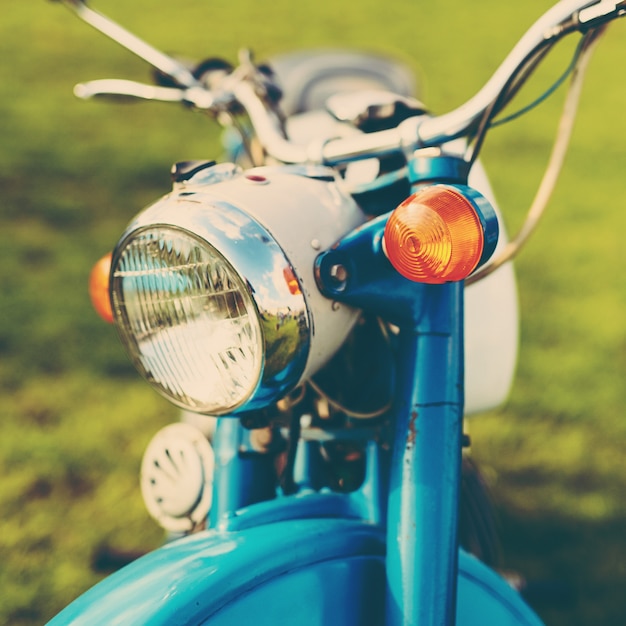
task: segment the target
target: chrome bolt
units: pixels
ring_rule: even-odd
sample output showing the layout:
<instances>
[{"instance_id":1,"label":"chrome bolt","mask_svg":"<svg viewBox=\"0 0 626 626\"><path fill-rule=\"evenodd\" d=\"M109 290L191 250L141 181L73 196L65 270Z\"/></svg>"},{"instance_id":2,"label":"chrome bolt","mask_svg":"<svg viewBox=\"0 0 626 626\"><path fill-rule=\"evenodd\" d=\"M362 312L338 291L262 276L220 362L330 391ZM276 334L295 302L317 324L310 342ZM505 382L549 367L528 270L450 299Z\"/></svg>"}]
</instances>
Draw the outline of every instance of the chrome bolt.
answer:
<instances>
[{"instance_id":1,"label":"chrome bolt","mask_svg":"<svg viewBox=\"0 0 626 626\"><path fill-rule=\"evenodd\" d=\"M348 277L348 272L345 266L340 264L336 264L330 267L329 273L330 277L335 281L339 283L342 283L346 281Z\"/></svg>"}]
</instances>

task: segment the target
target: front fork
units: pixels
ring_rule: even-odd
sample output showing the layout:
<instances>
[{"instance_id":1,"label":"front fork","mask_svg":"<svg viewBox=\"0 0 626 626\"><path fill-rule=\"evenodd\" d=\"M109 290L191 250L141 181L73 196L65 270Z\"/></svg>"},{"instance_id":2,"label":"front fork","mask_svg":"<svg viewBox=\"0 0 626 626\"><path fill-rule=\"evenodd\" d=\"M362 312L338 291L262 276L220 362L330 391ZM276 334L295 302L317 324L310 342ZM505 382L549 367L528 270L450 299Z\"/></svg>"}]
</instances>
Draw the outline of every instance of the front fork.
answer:
<instances>
[{"instance_id":1,"label":"front fork","mask_svg":"<svg viewBox=\"0 0 626 626\"><path fill-rule=\"evenodd\" d=\"M398 275L382 252L382 236L387 215L366 224L319 257L317 270L318 282L325 295L380 315L398 327L394 432L387 505L386 611L387 625L452 626L455 622L456 588L458 565L458 512L463 426L464 371L463 306L464 282L427 285L412 282ZM334 279L338 275L346 278L340 284Z\"/></svg>"},{"instance_id":2,"label":"front fork","mask_svg":"<svg viewBox=\"0 0 626 626\"><path fill-rule=\"evenodd\" d=\"M387 626L415 624L432 626L454 624L455 615L458 545L458 508L462 441L463 387L462 282L429 287L424 314L415 327L408 324L401 328L399 339L398 387L388 506L387 549Z\"/></svg>"}]
</instances>

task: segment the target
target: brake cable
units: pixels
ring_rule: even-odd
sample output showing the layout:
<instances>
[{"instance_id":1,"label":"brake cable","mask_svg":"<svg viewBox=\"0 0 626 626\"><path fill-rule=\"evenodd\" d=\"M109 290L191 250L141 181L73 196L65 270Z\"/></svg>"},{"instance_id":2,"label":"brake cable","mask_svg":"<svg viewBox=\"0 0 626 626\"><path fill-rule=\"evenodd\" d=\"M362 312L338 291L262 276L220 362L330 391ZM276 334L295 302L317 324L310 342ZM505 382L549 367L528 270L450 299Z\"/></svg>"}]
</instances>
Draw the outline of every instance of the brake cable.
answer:
<instances>
[{"instance_id":1,"label":"brake cable","mask_svg":"<svg viewBox=\"0 0 626 626\"><path fill-rule=\"evenodd\" d=\"M490 263L477 272L466 279L465 284L470 285L488 276L505 263L515 257L533 232L544 212L555 186L560 172L562 168L572 132L580 98L584 77L592 53L600 37L604 33L606 25L587 32L583 38L580 48L580 53L572 72L572 79L567 93L559 123L557 134L547 166L542 179L524 222L518 233Z\"/></svg>"}]
</instances>

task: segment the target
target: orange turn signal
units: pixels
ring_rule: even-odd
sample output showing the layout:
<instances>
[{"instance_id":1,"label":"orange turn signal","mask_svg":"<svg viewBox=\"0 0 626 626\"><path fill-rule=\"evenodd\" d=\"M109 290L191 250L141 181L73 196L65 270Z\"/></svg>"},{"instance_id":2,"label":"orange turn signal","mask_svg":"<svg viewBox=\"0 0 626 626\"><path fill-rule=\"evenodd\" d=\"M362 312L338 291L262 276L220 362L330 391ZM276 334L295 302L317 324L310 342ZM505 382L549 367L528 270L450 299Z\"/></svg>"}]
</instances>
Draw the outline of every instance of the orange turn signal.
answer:
<instances>
[{"instance_id":1,"label":"orange turn signal","mask_svg":"<svg viewBox=\"0 0 626 626\"><path fill-rule=\"evenodd\" d=\"M106 323L113 323L113 316L109 293L109 276L112 258L112 253L109 253L104 256L93 266L89 278L89 293L92 305L97 313Z\"/></svg>"},{"instance_id":2,"label":"orange turn signal","mask_svg":"<svg viewBox=\"0 0 626 626\"><path fill-rule=\"evenodd\" d=\"M391 213L384 232L383 247L386 255L396 270L405 277L413 281L434 284L465 279L476 267L483 256L485 235L475 201L457 187L445 185L433 185L422 189L408 198Z\"/></svg>"}]
</instances>

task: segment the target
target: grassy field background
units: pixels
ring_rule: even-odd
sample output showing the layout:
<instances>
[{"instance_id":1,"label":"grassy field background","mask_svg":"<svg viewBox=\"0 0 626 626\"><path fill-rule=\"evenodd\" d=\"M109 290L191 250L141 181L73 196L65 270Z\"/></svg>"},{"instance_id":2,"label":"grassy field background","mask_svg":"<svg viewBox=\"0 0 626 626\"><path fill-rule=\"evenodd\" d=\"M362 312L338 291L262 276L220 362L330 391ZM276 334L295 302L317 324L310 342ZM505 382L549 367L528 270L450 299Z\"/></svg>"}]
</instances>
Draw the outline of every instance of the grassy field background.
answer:
<instances>
[{"instance_id":1,"label":"grassy field background","mask_svg":"<svg viewBox=\"0 0 626 626\"><path fill-rule=\"evenodd\" d=\"M75 101L70 90L76 81L112 77L145 80L146 66L81 23L61 6L41 1L5 0L0 27L0 524L0 624L39 625L101 577L95 558L103 548L146 550L158 545L162 534L145 514L138 489L138 466L146 443L157 429L175 417L175 411L142 383L123 355L113 329L102 324L89 307L86 284L91 264L111 248L134 212L169 189L169 164L180 159L218 157L217 131L202 116L157 104L123 106ZM551 592L534 603L549 625L623 625L626 621L626 465L624 279L626 92L622 69L626 51L626 22L613 25L592 61L568 162L545 222L518 262L522 321L520 363L510 401L502 409L471 421L472 440L497 498L505 567L519 571ZM465 101L486 80L532 20L549 7L549 2L371 2L275 2L183 0L177 3L160 0L101 0L95 5L159 48L193 58L221 55L233 61L240 46L252 47L259 58L303 47L353 47L390 54L407 62L419 77L422 97L433 110L443 112ZM546 161L562 97L560 93L539 110L491 135L483 156L510 228L518 226ZM536 95L565 67L572 47L563 47L530 91Z\"/></svg>"}]
</instances>

